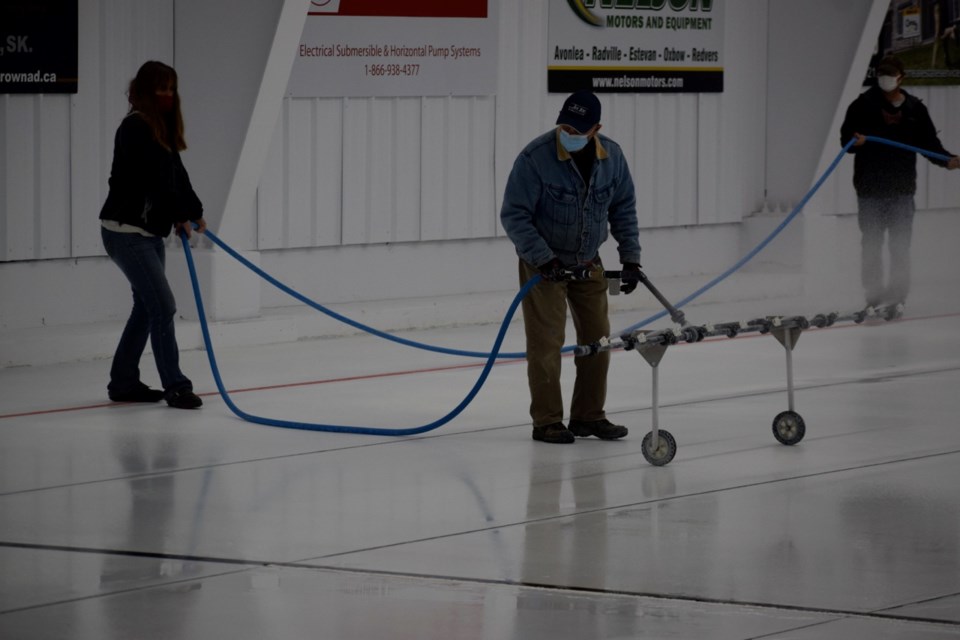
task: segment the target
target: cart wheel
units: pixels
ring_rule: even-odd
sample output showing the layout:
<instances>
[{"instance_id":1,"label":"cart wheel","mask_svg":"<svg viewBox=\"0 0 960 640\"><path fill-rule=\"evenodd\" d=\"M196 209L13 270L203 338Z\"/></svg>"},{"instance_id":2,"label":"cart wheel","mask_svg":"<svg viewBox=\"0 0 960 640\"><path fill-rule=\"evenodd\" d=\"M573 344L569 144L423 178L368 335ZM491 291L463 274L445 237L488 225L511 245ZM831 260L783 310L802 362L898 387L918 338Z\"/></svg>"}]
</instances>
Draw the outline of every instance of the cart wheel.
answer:
<instances>
[{"instance_id":1,"label":"cart wheel","mask_svg":"<svg viewBox=\"0 0 960 640\"><path fill-rule=\"evenodd\" d=\"M773 421L772 430L775 437L779 442L785 445L792 445L801 441L805 434L805 424L803 418L795 412L791 411L784 411L777 415Z\"/></svg>"},{"instance_id":2,"label":"cart wheel","mask_svg":"<svg viewBox=\"0 0 960 640\"><path fill-rule=\"evenodd\" d=\"M642 443L642 452L645 459L651 464L657 466L663 466L669 463L675 457L677 446L674 437L667 431L660 429L658 430L659 442L655 450L652 444L653 436L653 432L648 432L644 437Z\"/></svg>"}]
</instances>

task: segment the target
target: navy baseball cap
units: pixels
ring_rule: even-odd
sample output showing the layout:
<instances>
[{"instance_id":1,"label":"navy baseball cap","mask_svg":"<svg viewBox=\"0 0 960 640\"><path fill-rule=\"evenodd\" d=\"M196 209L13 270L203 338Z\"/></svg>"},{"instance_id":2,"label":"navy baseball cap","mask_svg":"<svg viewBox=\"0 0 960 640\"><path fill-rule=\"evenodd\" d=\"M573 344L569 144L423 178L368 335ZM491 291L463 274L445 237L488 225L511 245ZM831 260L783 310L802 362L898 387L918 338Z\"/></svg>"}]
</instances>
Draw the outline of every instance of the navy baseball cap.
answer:
<instances>
[{"instance_id":1,"label":"navy baseball cap","mask_svg":"<svg viewBox=\"0 0 960 640\"><path fill-rule=\"evenodd\" d=\"M601 105L599 100L591 91L579 91L572 94L565 100L557 119L556 124L565 124L571 126L582 133L586 132L600 122L601 112Z\"/></svg>"}]
</instances>

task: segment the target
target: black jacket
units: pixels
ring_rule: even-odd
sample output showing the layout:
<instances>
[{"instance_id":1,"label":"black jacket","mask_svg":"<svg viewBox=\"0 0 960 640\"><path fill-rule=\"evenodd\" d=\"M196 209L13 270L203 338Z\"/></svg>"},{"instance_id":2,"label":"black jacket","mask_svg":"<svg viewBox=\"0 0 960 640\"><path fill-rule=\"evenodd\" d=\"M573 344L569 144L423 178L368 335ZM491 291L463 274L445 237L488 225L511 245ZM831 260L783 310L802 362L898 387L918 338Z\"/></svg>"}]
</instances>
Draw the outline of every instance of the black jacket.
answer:
<instances>
[{"instance_id":1,"label":"black jacket","mask_svg":"<svg viewBox=\"0 0 960 640\"><path fill-rule=\"evenodd\" d=\"M112 220L136 226L160 237L168 236L174 223L200 219L203 214L202 204L194 191L178 152L167 150L156 141L148 124L135 112L124 118L116 133L113 159L109 181L109 192L100 214L100 219Z\"/></svg>"},{"instance_id":2,"label":"black jacket","mask_svg":"<svg viewBox=\"0 0 960 640\"><path fill-rule=\"evenodd\" d=\"M841 145L845 145L854 137L854 133L888 139L925 150L949 156L954 155L943 148L925 105L917 98L901 90L905 98L901 107L895 107L887 101L882 90L874 86L859 96L848 108L845 119L841 127ZM854 186L859 196L878 197L913 195L916 191L916 153L876 142L868 142L860 147L851 147L849 151L855 154L854 171ZM931 162L940 166L947 166L945 161L928 158Z\"/></svg>"}]
</instances>

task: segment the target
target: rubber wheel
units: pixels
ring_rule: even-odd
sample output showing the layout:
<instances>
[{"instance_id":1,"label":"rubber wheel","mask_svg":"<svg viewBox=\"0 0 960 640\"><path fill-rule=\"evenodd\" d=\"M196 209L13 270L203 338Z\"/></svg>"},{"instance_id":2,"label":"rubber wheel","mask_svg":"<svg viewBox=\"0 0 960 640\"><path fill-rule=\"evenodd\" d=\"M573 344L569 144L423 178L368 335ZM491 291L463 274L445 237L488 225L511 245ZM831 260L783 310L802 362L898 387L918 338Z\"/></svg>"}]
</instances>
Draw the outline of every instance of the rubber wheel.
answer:
<instances>
[{"instance_id":1,"label":"rubber wheel","mask_svg":"<svg viewBox=\"0 0 960 640\"><path fill-rule=\"evenodd\" d=\"M657 448L653 448L653 432L648 432L644 437L642 443L642 452L645 459L651 464L657 466L663 466L669 463L674 458L677 448L676 442L673 436L667 431L660 429L658 430L659 442Z\"/></svg>"},{"instance_id":2,"label":"rubber wheel","mask_svg":"<svg viewBox=\"0 0 960 640\"><path fill-rule=\"evenodd\" d=\"M787 410L777 415L773 421L772 428L774 437L781 443L785 445L793 445L801 441L805 434L805 424L803 418L795 412Z\"/></svg>"}]
</instances>

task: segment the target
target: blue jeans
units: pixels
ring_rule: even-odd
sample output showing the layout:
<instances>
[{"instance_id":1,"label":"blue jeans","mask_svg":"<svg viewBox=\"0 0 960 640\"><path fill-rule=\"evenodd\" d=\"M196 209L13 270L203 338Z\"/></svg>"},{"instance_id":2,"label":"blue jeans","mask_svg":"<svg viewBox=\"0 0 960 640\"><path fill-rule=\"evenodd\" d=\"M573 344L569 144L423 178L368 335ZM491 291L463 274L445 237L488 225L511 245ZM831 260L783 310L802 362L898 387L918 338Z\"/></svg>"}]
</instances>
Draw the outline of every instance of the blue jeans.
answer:
<instances>
[{"instance_id":1,"label":"blue jeans","mask_svg":"<svg viewBox=\"0 0 960 640\"><path fill-rule=\"evenodd\" d=\"M162 237L146 237L136 233L119 233L102 228L101 233L105 249L112 260L122 271L130 283L133 291L133 309L124 329L112 362L108 391L119 393L131 391L141 386L139 363L149 337L161 383L164 391L192 390L192 383L179 369L179 352L174 332L175 300L165 275L165 250Z\"/></svg>"},{"instance_id":2,"label":"blue jeans","mask_svg":"<svg viewBox=\"0 0 960 640\"><path fill-rule=\"evenodd\" d=\"M868 304L905 302L909 291L911 279L910 250L915 205L913 195L886 197L858 197L858 223L862 234L861 243L861 277ZM889 251L889 276L885 285L884 281L883 248L885 234Z\"/></svg>"}]
</instances>

